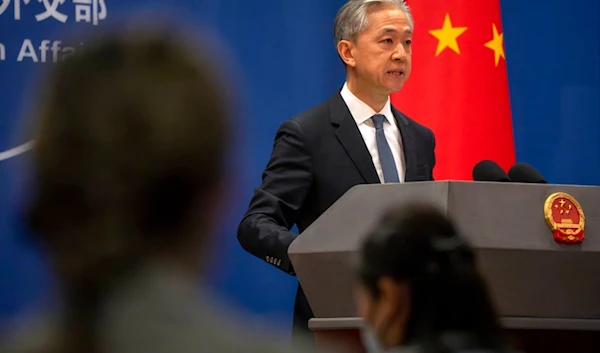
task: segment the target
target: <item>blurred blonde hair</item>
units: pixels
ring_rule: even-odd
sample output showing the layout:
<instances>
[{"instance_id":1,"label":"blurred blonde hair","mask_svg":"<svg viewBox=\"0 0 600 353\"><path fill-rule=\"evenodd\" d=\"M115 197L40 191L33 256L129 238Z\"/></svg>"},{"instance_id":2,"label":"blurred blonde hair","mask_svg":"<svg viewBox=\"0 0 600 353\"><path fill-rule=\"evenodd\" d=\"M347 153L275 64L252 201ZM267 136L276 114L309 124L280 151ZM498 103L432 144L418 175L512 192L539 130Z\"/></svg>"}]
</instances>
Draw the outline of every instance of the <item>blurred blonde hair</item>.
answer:
<instances>
[{"instance_id":1,"label":"blurred blonde hair","mask_svg":"<svg viewBox=\"0 0 600 353\"><path fill-rule=\"evenodd\" d=\"M38 121L34 150L34 195L29 213L29 223L37 238L49 254L66 301L66 323L62 330L69 343L59 344L51 351L92 353L97 351L94 328L98 307L108 283L134 267L149 252L169 252L173 246L181 246L192 237L196 240L205 236L200 210L209 208L210 197L223 174L228 123L224 91L209 60L192 49L183 38L173 33L145 28L116 28L99 36L88 39L82 49L54 67L47 78L36 117Z\"/></svg>"}]
</instances>

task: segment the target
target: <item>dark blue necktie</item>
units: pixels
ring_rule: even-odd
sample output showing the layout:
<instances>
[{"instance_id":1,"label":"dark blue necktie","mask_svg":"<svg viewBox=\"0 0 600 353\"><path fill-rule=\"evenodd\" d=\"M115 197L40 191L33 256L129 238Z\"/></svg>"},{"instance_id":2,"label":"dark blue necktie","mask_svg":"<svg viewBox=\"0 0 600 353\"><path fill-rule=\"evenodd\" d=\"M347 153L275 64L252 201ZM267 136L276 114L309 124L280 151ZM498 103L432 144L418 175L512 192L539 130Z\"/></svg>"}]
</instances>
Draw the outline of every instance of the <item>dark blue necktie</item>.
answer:
<instances>
[{"instance_id":1,"label":"dark blue necktie","mask_svg":"<svg viewBox=\"0 0 600 353\"><path fill-rule=\"evenodd\" d=\"M386 183L399 182L399 178L398 173L393 155L384 133L383 124L385 119L385 115L377 114L372 117L376 130L376 142L385 184Z\"/></svg>"}]
</instances>

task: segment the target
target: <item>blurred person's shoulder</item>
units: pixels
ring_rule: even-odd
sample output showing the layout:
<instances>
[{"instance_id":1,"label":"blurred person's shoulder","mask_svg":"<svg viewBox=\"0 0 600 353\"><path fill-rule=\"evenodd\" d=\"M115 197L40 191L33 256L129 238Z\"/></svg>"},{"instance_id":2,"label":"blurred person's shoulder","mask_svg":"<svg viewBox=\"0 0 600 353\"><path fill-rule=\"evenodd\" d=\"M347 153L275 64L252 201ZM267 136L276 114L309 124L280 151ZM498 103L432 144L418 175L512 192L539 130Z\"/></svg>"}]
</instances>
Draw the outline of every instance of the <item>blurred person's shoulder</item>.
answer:
<instances>
[{"instance_id":1,"label":"blurred person's shoulder","mask_svg":"<svg viewBox=\"0 0 600 353\"><path fill-rule=\"evenodd\" d=\"M300 347L294 347L280 337L262 331L251 332L240 325L222 322L221 320L186 320L190 326L179 325L176 320L171 322L160 320L153 321L149 316L148 321L131 326L125 331L118 331L112 330L107 335L105 330L100 344L112 353L138 352L151 353L165 353L229 352L266 353L301 353L318 352L314 349L310 349L308 345ZM56 336L59 322L56 317L48 316L40 316L36 318L30 318L0 336L0 353L34 353L41 352L51 346Z\"/></svg>"},{"instance_id":2,"label":"blurred person's shoulder","mask_svg":"<svg viewBox=\"0 0 600 353\"><path fill-rule=\"evenodd\" d=\"M115 353L139 351L145 353L162 352L183 353L203 351L212 352L297 352L290 349L283 338L264 330L256 329L257 325L246 315L235 311L219 301L205 288L198 288L183 280L171 271L152 271L129 282L126 290L122 290L119 295L113 297L107 304L106 314L101 324L104 335L102 340L106 345L106 350Z\"/></svg>"},{"instance_id":3,"label":"blurred person's shoulder","mask_svg":"<svg viewBox=\"0 0 600 353\"><path fill-rule=\"evenodd\" d=\"M299 353L311 351L302 347L292 348L283 337L264 330L253 328L251 318L238 314L234 314L224 308L208 302L193 306L188 306L186 314L177 313L178 309L172 310L168 308L169 304L164 304L164 310L160 309L146 315L137 315L119 319L113 323L114 329L105 330L108 334L103 341L107 344L108 351L115 353L128 353L134 351L149 353L169 352L176 353L194 353L199 351L214 352L245 352L252 353L289 352Z\"/></svg>"},{"instance_id":4,"label":"blurred person's shoulder","mask_svg":"<svg viewBox=\"0 0 600 353\"><path fill-rule=\"evenodd\" d=\"M452 349L446 347L444 352L455 353L525 353L516 350L510 349L482 349L476 348ZM407 346L395 348L388 351L385 353L432 353L439 352L439 349L429 349L421 345L410 345L412 346Z\"/></svg>"},{"instance_id":5,"label":"blurred person's shoulder","mask_svg":"<svg viewBox=\"0 0 600 353\"><path fill-rule=\"evenodd\" d=\"M127 285L109 298L101 308L97 328L99 343L105 352L124 353L139 352L150 353L235 352L261 353L288 352L292 353L315 352L308 347L292 347L289 339L267 330L267 326L219 303L205 290L199 290L171 272L154 271L149 274L138 276L127 281ZM39 352L51 345L60 329L60 317L55 310L47 314L27 317L16 322L0 343L0 353L26 353Z\"/></svg>"},{"instance_id":6,"label":"blurred person's shoulder","mask_svg":"<svg viewBox=\"0 0 600 353\"><path fill-rule=\"evenodd\" d=\"M0 333L0 352L5 353L21 353L40 352L42 348L49 346L52 342L56 332L54 328L59 325L58 317L50 311L45 311L35 314L29 314L18 317L5 324Z\"/></svg>"},{"instance_id":7,"label":"blurred person's shoulder","mask_svg":"<svg viewBox=\"0 0 600 353\"><path fill-rule=\"evenodd\" d=\"M253 332L241 326L210 319L188 321L189 326L180 325L175 321L171 322L159 320L153 321L149 316L147 321L128 328L126 332L112 330L109 335L103 335L102 346L112 353L138 352L151 353L165 353L229 352L264 353L302 353L317 352L308 345L299 347L292 347L291 343L275 335L260 331ZM46 316L28 320L28 324L21 324L18 329L13 329L0 336L0 353L35 353L40 352L51 346L56 335L58 319Z\"/></svg>"}]
</instances>

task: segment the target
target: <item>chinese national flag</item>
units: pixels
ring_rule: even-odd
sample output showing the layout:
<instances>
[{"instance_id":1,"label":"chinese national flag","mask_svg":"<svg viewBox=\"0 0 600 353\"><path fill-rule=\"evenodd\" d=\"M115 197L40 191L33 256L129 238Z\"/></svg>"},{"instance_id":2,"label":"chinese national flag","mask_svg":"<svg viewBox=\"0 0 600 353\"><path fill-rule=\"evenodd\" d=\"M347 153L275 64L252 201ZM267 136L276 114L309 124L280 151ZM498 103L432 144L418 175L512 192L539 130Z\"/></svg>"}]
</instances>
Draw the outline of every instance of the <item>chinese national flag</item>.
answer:
<instances>
[{"instance_id":1,"label":"chinese national flag","mask_svg":"<svg viewBox=\"0 0 600 353\"><path fill-rule=\"evenodd\" d=\"M412 47L412 73L402 90L392 95L394 105L411 117L432 129L436 137L436 166L434 172L435 179L471 180L473 166L482 159L491 159L507 171L515 162L514 142L499 0L412 0L407 2L411 9L415 23Z\"/></svg>"}]
</instances>

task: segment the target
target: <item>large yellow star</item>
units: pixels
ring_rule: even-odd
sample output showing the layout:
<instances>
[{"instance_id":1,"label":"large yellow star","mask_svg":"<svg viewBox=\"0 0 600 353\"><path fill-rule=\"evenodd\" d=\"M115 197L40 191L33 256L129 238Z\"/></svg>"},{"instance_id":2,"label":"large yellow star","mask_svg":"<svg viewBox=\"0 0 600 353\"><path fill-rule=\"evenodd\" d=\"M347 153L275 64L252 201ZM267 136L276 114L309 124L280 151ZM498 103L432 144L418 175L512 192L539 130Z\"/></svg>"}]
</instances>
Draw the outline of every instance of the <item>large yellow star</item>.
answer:
<instances>
[{"instance_id":1,"label":"large yellow star","mask_svg":"<svg viewBox=\"0 0 600 353\"><path fill-rule=\"evenodd\" d=\"M495 63L496 68L499 62L500 57L505 58L505 54L503 46L503 33L499 33L494 23L493 26L493 39L485 44L485 48L486 47L494 51Z\"/></svg>"},{"instance_id":2,"label":"large yellow star","mask_svg":"<svg viewBox=\"0 0 600 353\"><path fill-rule=\"evenodd\" d=\"M445 48L449 48L458 54L460 54L459 45L458 47L457 38L467 30L467 27L453 27L450 18L448 12L445 16L443 27L440 29L435 30L431 30L428 32L439 40L436 52L437 57Z\"/></svg>"}]
</instances>

